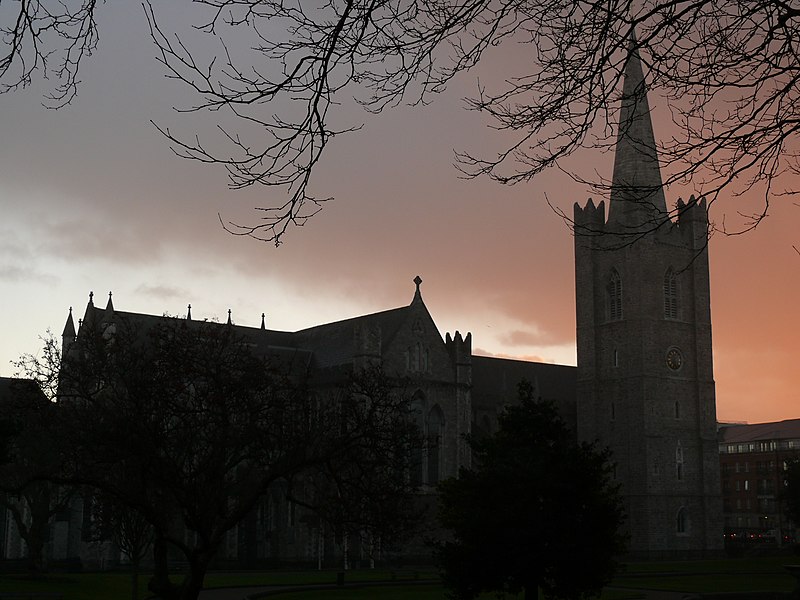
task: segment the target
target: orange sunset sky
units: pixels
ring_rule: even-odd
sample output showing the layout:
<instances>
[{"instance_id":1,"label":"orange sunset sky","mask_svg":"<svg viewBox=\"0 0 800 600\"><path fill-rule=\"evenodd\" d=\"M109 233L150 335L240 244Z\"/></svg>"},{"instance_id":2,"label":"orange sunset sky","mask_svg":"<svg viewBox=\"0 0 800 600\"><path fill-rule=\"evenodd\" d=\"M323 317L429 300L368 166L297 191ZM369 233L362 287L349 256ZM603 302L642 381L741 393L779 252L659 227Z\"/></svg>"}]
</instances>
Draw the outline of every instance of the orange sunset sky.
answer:
<instances>
[{"instance_id":1,"label":"orange sunset sky","mask_svg":"<svg viewBox=\"0 0 800 600\"><path fill-rule=\"evenodd\" d=\"M177 116L170 107L187 102L180 87L164 78L147 35L142 8L135 3L114 3L100 7L100 49L83 67L79 95L73 105L57 112L42 108L42 85L0 98L0 376L12 376L16 370L10 362L41 347L38 338L49 328L60 335L70 306L80 318L91 290L102 305L111 289L117 310L184 315L190 303L193 317L226 319L229 307L237 324L258 326L263 311L269 328L291 330L410 303L417 273L423 278L422 295L441 332L472 331L475 352L575 365L573 242L570 231L546 201L571 214L573 202L585 203L590 193L557 171L530 182L507 188L485 180L463 181L453 167L453 149L479 152L497 142L479 115L463 110L461 98L475 91L475 74L464 75L428 107L394 109L377 116L345 110L341 118L365 129L333 141L316 174L313 192L336 198L302 228L291 229L281 248L224 233L216 217L245 221L258 218L251 208L284 199L280 190L228 191L225 171L177 159L149 120L188 134L213 132L211 117ZM792 246L800 246L800 207L793 200L777 199L768 218L757 230L741 237L713 236L710 247L713 336L718 419L757 422L800 417L796 363L799 327L800 257ZM612 155L587 151L573 158L570 164L588 177L597 172L610 177ZM711 220L732 223L753 198L722 199L712 207ZM651 92L656 137L669 128L663 102ZM688 186L666 191L668 203L701 191Z\"/></svg>"}]
</instances>

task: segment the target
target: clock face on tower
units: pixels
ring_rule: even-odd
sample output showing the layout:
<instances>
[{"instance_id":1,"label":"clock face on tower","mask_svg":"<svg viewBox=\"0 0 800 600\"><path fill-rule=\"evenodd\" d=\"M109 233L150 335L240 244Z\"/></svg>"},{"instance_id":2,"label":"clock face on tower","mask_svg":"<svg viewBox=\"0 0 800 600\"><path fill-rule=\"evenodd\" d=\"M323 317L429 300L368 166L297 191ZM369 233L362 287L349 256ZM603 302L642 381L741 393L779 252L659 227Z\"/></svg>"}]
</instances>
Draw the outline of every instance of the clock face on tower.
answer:
<instances>
[{"instance_id":1,"label":"clock face on tower","mask_svg":"<svg viewBox=\"0 0 800 600\"><path fill-rule=\"evenodd\" d=\"M666 354L666 364L671 370L676 371L680 369L683 363L683 358L681 353L679 349L673 347L668 350Z\"/></svg>"}]
</instances>

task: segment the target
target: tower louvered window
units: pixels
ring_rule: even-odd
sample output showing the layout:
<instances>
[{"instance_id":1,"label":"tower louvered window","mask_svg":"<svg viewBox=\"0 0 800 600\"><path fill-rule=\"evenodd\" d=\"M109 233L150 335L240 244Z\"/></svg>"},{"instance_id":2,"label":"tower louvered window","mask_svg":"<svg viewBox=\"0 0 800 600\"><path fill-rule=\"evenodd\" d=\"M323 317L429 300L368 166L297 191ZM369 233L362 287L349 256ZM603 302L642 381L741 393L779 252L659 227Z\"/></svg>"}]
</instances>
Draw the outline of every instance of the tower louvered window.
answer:
<instances>
[{"instance_id":1,"label":"tower louvered window","mask_svg":"<svg viewBox=\"0 0 800 600\"><path fill-rule=\"evenodd\" d=\"M614 270L611 273L608 284L608 290L609 320L614 321L621 320L623 317L622 294L622 284L618 271Z\"/></svg>"},{"instance_id":2,"label":"tower louvered window","mask_svg":"<svg viewBox=\"0 0 800 600\"><path fill-rule=\"evenodd\" d=\"M664 298L664 317L667 319L678 319L678 291L677 278L672 268L669 268L665 274L663 286Z\"/></svg>"}]
</instances>

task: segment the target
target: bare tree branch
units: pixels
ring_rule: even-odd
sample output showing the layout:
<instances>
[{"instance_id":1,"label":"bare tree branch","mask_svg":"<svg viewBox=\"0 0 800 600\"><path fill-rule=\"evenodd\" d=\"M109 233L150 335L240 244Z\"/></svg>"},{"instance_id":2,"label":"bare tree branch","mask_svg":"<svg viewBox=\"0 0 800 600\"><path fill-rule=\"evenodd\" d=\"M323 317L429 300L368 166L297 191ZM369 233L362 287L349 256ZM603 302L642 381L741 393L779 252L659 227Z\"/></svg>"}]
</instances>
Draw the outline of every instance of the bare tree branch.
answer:
<instances>
[{"instance_id":1,"label":"bare tree branch","mask_svg":"<svg viewBox=\"0 0 800 600\"><path fill-rule=\"evenodd\" d=\"M549 168L556 167L606 193L610 182L566 161L580 149L608 150L615 145L622 81L629 41L636 32L636 49L646 65L648 86L671 116L673 127L657 148L667 186L691 181L713 206L725 191L725 207L737 223L718 226L725 235L752 230L766 217L772 200L799 193L793 179L800 173L800 59L800 6L796 0L579 0L329 0L311 4L297 0L191 0L194 28L189 33L164 29L151 2L144 5L151 36L168 78L181 82L192 94L193 102L179 111L214 114L218 135L182 135L162 124L156 125L180 157L226 167L233 190L265 185L268 193L254 222L221 221L230 232L278 243L291 225L301 225L331 198L313 193L313 172L337 135L358 129L358 124L341 124L348 106L356 105L373 114L402 103L423 104L445 89L454 76L484 63L485 54L499 47L527 58L495 82L481 82L467 106L486 115L507 145L496 154L459 150L457 166L465 177L485 176L504 184L524 183ZM46 10L40 1L18 0L14 16L0 32L6 54L0 60L0 80L8 91L28 84L34 72L58 74L60 83L52 98L57 106L73 98L81 59L96 47L95 0L61 4L57 14ZM58 55L58 67L49 70L48 59Z\"/></svg>"},{"instance_id":2,"label":"bare tree branch","mask_svg":"<svg viewBox=\"0 0 800 600\"><path fill-rule=\"evenodd\" d=\"M38 74L44 79L54 78L53 90L46 95L47 107L60 108L70 103L77 93L79 69L84 58L90 55L97 48L98 34L95 18L98 0L65 0L58 2L49 2L41 0L12 0L0 9L0 94L26 87L32 83L34 75Z\"/></svg>"}]
</instances>

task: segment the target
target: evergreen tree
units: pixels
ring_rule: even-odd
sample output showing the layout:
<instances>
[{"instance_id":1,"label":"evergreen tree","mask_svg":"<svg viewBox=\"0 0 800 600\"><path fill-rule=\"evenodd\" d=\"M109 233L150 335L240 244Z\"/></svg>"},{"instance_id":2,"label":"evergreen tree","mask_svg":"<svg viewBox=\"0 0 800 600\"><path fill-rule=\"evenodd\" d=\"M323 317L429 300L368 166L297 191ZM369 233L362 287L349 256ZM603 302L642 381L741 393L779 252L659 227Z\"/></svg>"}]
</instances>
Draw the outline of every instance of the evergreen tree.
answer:
<instances>
[{"instance_id":1,"label":"evergreen tree","mask_svg":"<svg viewBox=\"0 0 800 600\"><path fill-rule=\"evenodd\" d=\"M523 382L519 390L520 405L508 407L500 417L498 433L482 439L469 438L473 454L473 469L462 469L459 477L440 484L440 517L442 525L452 533L452 539L440 545L439 554L446 584L454 598L471 599L485 591L524 593L526 600L536 598L540 587L546 597L579 598L597 595L610 580L618 567L615 557L625 550L626 536L620 531L625 518L622 502L612 476L613 469L608 450L599 450L595 445L577 442L552 403L535 400L531 384Z\"/></svg>"}]
</instances>

